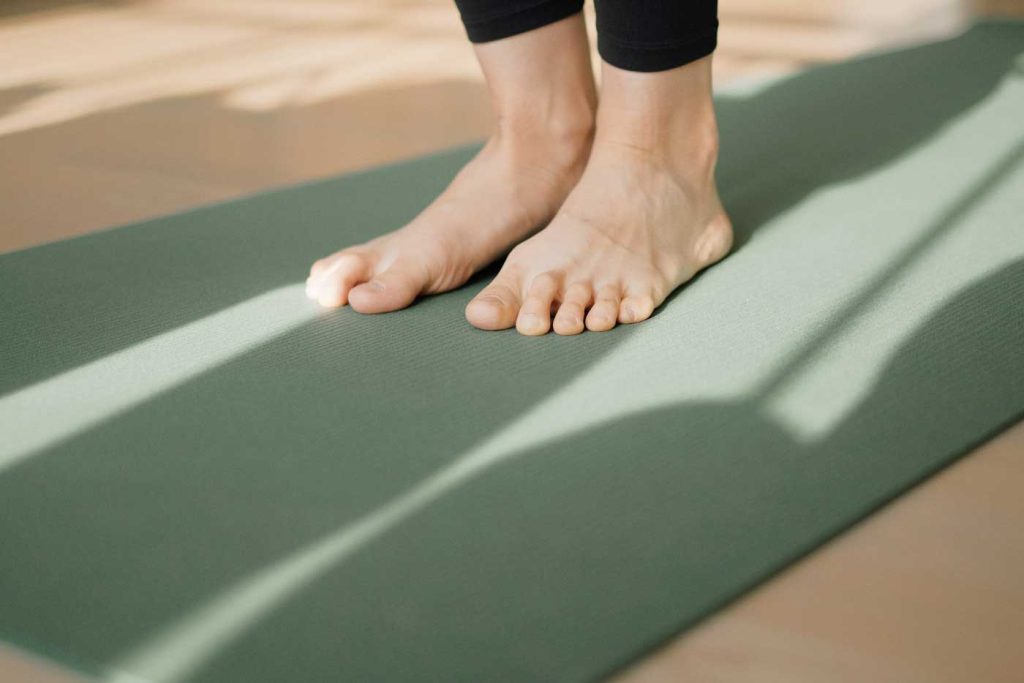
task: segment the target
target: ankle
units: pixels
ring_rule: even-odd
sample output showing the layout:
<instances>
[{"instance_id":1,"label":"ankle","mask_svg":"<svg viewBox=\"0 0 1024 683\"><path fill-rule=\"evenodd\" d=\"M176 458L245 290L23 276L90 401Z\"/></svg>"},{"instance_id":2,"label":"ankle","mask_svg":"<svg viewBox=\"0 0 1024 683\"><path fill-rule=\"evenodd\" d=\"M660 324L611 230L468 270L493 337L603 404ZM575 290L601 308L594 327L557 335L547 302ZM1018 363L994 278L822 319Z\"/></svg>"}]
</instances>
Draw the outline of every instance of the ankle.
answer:
<instances>
[{"instance_id":1,"label":"ankle","mask_svg":"<svg viewBox=\"0 0 1024 683\"><path fill-rule=\"evenodd\" d=\"M584 96L575 100L556 104L548 103L514 111L499 112L497 119L493 140L498 148L506 150L516 159L531 163L541 160L560 167L581 167L585 164L594 140L595 128L595 106L589 98Z\"/></svg>"},{"instance_id":2,"label":"ankle","mask_svg":"<svg viewBox=\"0 0 1024 683\"><path fill-rule=\"evenodd\" d=\"M595 149L613 149L626 150L650 162L668 166L681 172L713 173L719 150L718 131L711 94L710 59L706 58L676 69L654 73L627 72L604 64L604 88L596 126Z\"/></svg>"},{"instance_id":3,"label":"ankle","mask_svg":"<svg viewBox=\"0 0 1024 683\"><path fill-rule=\"evenodd\" d=\"M586 31L582 16L578 14L544 27L506 39L476 45L475 49L484 73L497 123L494 141L515 152L549 149L577 161L581 152L588 152L593 139L597 96Z\"/></svg>"},{"instance_id":4,"label":"ankle","mask_svg":"<svg viewBox=\"0 0 1024 683\"><path fill-rule=\"evenodd\" d=\"M541 142L569 146L584 146L593 141L596 115L592 109L585 105L566 107L558 111L542 114L536 112L498 113L495 129L495 137L512 142L525 143Z\"/></svg>"},{"instance_id":5,"label":"ankle","mask_svg":"<svg viewBox=\"0 0 1024 683\"><path fill-rule=\"evenodd\" d=\"M619 149L655 163L670 165L679 162L698 167L713 167L718 157L719 147L718 129L712 116L709 120L691 119L669 125L653 120L626 120L603 116L598 122L594 143L594 149Z\"/></svg>"}]
</instances>

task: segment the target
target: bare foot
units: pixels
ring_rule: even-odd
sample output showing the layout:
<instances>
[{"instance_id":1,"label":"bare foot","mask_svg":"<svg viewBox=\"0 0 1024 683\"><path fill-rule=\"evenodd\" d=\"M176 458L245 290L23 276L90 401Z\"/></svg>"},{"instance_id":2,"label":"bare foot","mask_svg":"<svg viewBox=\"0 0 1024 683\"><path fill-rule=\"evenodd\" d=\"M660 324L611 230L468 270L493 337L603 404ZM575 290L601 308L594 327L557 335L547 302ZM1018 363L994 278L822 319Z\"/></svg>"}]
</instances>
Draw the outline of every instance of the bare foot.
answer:
<instances>
[{"instance_id":1,"label":"bare foot","mask_svg":"<svg viewBox=\"0 0 1024 683\"><path fill-rule=\"evenodd\" d=\"M557 215L543 231L513 249L495 280L468 305L465 316L476 327L491 330L515 327L525 335L543 335L551 329L562 335L609 330L618 323L642 322L676 288L728 253L732 243L732 228L715 188L714 167L717 156L717 134L710 97L710 58L667 72L640 74L621 71L605 65L605 85L597 126L597 135L586 170Z\"/></svg>"},{"instance_id":2,"label":"bare foot","mask_svg":"<svg viewBox=\"0 0 1024 683\"><path fill-rule=\"evenodd\" d=\"M497 132L436 200L405 227L362 245L350 247L313 263L307 283L307 296L330 308L347 304L364 313L379 313L407 307L419 295L446 291L464 284L470 276L549 221L578 180L584 168L592 140L596 94L582 18L578 15L521 35L476 46L498 119Z\"/></svg>"}]
</instances>

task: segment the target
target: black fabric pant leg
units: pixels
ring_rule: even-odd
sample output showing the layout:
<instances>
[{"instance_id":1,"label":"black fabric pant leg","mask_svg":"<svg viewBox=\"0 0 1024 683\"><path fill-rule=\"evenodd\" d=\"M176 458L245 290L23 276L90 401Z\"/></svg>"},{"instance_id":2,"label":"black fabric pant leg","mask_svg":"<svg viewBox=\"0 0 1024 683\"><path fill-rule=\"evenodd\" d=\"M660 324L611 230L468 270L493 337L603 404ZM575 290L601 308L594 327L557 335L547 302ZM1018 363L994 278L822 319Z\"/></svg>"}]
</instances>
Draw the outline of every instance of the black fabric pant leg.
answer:
<instances>
[{"instance_id":1,"label":"black fabric pant leg","mask_svg":"<svg viewBox=\"0 0 1024 683\"><path fill-rule=\"evenodd\" d=\"M704 57L714 51L717 43L717 0L595 0L598 35L598 49L603 60L624 70L650 72L671 69ZM581 11L584 0L455 0L470 40L475 43L487 42L523 33L563 19Z\"/></svg>"},{"instance_id":2,"label":"black fabric pant leg","mask_svg":"<svg viewBox=\"0 0 1024 683\"><path fill-rule=\"evenodd\" d=\"M594 0L597 19L598 50L603 60L612 65L625 70L647 72L661 71L681 66L711 54L717 45L717 0Z\"/></svg>"},{"instance_id":3,"label":"black fabric pant leg","mask_svg":"<svg viewBox=\"0 0 1024 683\"><path fill-rule=\"evenodd\" d=\"M556 22L579 12L583 9L584 0L455 0L470 40L475 43L489 42L526 32Z\"/></svg>"}]
</instances>

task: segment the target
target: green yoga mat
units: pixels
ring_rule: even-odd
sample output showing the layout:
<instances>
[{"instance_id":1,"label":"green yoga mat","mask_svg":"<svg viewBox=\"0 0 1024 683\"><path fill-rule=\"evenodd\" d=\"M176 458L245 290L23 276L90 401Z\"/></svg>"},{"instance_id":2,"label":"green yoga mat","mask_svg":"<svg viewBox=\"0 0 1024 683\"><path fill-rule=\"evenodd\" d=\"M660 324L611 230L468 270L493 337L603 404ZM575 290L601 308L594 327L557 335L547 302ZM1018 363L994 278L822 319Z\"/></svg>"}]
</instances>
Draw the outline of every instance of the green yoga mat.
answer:
<instances>
[{"instance_id":1,"label":"green yoga mat","mask_svg":"<svg viewBox=\"0 0 1024 683\"><path fill-rule=\"evenodd\" d=\"M71 664L84 673L107 681L590 681L611 673L776 572L1015 421L1024 411L1024 25L989 23L946 41L863 58L719 96L723 143L720 183L741 235L738 251L679 292L648 323L570 339L481 332L464 323L462 308L486 279L385 317L316 309L301 293L307 266L318 255L399 226L426 203L473 152L462 149L395 166L284 190L0 257L0 638Z\"/></svg>"}]
</instances>

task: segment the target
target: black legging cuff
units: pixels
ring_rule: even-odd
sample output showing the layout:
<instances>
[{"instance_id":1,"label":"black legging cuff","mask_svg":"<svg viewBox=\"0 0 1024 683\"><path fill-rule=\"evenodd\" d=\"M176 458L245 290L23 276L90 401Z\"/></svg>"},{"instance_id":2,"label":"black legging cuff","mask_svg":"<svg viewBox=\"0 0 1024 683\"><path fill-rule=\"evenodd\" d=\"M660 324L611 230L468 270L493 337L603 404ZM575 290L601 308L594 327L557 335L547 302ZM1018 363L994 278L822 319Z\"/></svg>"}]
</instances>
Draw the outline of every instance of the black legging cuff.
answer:
<instances>
[{"instance_id":1,"label":"black legging cuff","mask_svg":"<svg viewBox=\"0 0 1024 683\"><path fill-rule=\"evenodd\" d=\"M560 20L582 11L584 0L516 0L500 3L506 5L494 12L483 12L481 16L474 16L462 3L458 3L467 34L471 42L478 43L493 41L526 32Z\"/></svg>"},{"instance_id":2,"label":"black legging cuff","mask_svg":"<svg viewBox=\"0 0 1024 683\"><path fill-rule=\"evenodd\" d=\"M675 43L649 44L619 40L604 31L598 32L598 50L602 59L613 66L629 71L644 72L656 72L678 67L705 57L713 52L717 45L717 20L714 27L708 32Z\"/></svg>"}]
</instances>

